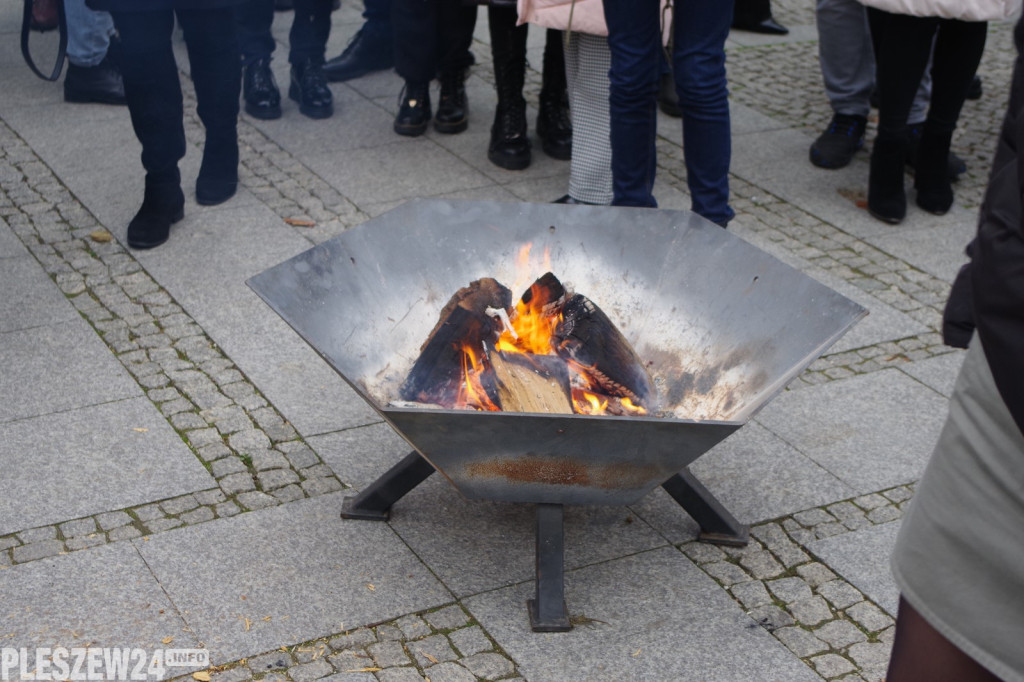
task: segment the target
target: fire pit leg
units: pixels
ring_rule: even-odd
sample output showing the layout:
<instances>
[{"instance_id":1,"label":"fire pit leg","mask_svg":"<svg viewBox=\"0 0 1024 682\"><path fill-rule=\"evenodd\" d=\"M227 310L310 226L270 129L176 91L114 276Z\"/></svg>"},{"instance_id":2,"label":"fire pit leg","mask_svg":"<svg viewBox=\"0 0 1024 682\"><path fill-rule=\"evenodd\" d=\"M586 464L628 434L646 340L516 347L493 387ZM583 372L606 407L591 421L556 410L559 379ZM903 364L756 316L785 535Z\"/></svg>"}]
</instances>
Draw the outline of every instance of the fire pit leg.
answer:
<instances>
[{"instance_id":1,"label":"fire pit leg","mask_svg":"<svg viewBox=\"0 0 1024 682\"><path fill-rule=\"evenodd\" d=\"M662 486L700 526L701 532L698 539L705 542L733 546L745 546L749 540L749 528L737 521L731 514L686 468L680 472L668 479Z\"/></svg>"},{"instance_id":2,"label":"fire pit leg","mask_svg":"<svg viewBox=\"0 0 1024 682\"><path fill-rule=\"evenodd\" d=\"M563 544L563 506L559 504L550 504L542 503L537 505L536 546L536 587L535 598L527 601L531 627L534 632L564 632L572 629L564 599Z\"/></svg>"},{"instance_id":3,"label":"fire pit leg","mask_svg":"<svg viewBox=\"0 0 1024 682\"><path fill-rule=\"evenodd\" d=\"M435 471L434 467L417 452L413 451L381 476L358 495L346 497L343 502L341 518L352 519L386 521L389 517L389 510L394 503L421 483Z\"/></svg>"}]
</instances>

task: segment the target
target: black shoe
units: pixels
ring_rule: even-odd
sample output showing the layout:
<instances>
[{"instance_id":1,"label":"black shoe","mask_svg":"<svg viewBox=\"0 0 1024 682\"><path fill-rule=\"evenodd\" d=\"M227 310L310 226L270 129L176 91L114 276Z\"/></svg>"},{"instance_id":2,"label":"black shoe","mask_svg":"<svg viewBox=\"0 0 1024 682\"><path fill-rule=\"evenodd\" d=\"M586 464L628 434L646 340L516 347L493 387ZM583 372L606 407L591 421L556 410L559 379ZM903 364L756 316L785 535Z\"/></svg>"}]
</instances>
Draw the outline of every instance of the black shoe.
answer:
<instances>
[{"instance_id":1,"label":"black shoe","mask_svg":"<svg viewBox=\"0 0 1024 682\"><path fill-rule=\"evenodd\" d=\"M393 125L394 131L400 135L411 136L419 136L425 132L431 118L431 107L429 91L429 83L417 84L406 82L401 95L401 105Z\"/></svg>"},{"instance_id":2,"label":"black shoe","mask_svg":"<svg viewBox=\"0 0 1024 682\"><path fill-rule=\"evenodd\" d=\"M876 137L874 142L870 161L869 182L867 202L869 212L873 217L890 224L896 224L902 221L906 213L906 197L904 185L904 167L902 162L905 158L906 138L887 139Z\"/></svg>"},{"instance_id":3,"label":"black shoe","mask_svg":"<svg viewBox=\"0 0 1024 682\"><path fill-rule=\"evenodd\" d=\"M291 81L289 91L289 97L299 103L299 108L301 113L313 119L321 119L330 117L333 113L333 97L323 73L322 63L308 58L301 63L291 66Z\"/></svg>"},{"instance_id":4,"label":"black shoe","mask_svg":"<svg viewBox=\"0 0 1024 682\"><path fill-rule=\"evenodd\" d=\"M591 202L582 201L574 199L571 195L567 194L551 202L557 204L576 205L598 205Z\"/></svg>"},{"instance_id":5,"label":"black shoe","mask_svg":"<svg viewBox=\"0 0 1024 682\"><path fill-rule=\"evenodd\" d=\"M499 104L496 112L488 150L488 159L497 166L509 170L521 170L527 168L532 160L531 143L527 133L527 126L525 112L525 101L521 100L504 107Z\"/></svg>"},{"instance_id":6,"label":"black shoe","mask_svg":"<svg viewBox=\"0 0 1024 682\"><path fill-rule=\"evenodd\" d=\"M333 83L358 78L376 71L392 68L394 64L393 41L390 29L382 30L375 28L370 28L365 24L351 40L340 55L327 61L323 68L326 78Z\"/></svg>"},{"instance_id":7,"label":"black shoe","mask_svg":"<svg viewBox=\"0 0 1024 682\"><path fill-rule=\"evenodd\" d=\"M906 165L912 169L916 169L916 164L920 142L922 135L922 123L908 127L908 139ZM947 173L950 180L954 182L967 170L966 162L960 157L950 150L946 162Z\"/></svg>"},{"instance_id":8,"label":"black shoe","mask_svg":"<svg viewBox=\"0 0 1024 682\"><path fill-rule=\"evenodd\" d=\"M258 119L269 120L280 118L282 114L280 102L280 92L273 74L270 68L270 57L263 57L244 67L243 78L243 95L245 103L244 109L246 113Z\"/></svg>"},{"instance_id":9,"label":"black shoe","mask_svg":"<svg viewBox=\"0 0 1024 682\"><path fill-rule=\"evenodd\" d=\"M167 241L171 225L181 220L184 214L184 195L178 182L154 183L147 178L143 203L139 210L130 222L127 231L127 242L130 248L145 249L153 248Z\"/></svg>"},{"instance_id":10,"label":"black shoe","mask_svg":"<svg viewBox=\"0 0 1024 682\"><path fill-rule=\"evenodd\" d=\"M238 175L239 153L236 128L219 134L209 131L204 145L202 162L196 182L196 202L201 205L217 205L230 199L236 192L238 184Z\"/></svg>"},{"instance_id":11,"label":"black shoe","mask_svg":"<svg viewBox=\"0 0 1024 682\"><path fill-rule=\"evenodd\" d=\"M658 99L659 107L665 114L675 118L681 118L682 114L679 104L678 95L674 79L672 72L661 74L659 86Z\"/></svg>"},{"instance_id":12,"label":"black shoe","mask_svg":"<svg viewBox=\"0 0 1024 682\"><path fill-rule=\"evenodd\" d=\"M789 29L776 22L770 15L768 18L760 21L754 20L744 20L742 19L733 21L732 28L761 34L780 35L785 35L789 33Z\"/></svg>"},{"instance_id":13,"label":"black shoe","mask_svg":"<svg viewBox=\"0 0 1024 682\"><path fill-rule=\"evenodd\" d=\"M918 167L915 171L914 185L917 192L916 203L922 209L936 215L943 215L948 212L952 205L954 197L948 170L948 161L950 153L951 132L938 134L925 132L920 137L917 155Z\"/></svg>"},{"instance_id":14,"label":"black shoe","mask_svg":"<svg viewBox=\"0 0 1024 682\"><path fill-rule=\"evenodd\" d=\"M541 140L543 150L548 156L560 160L571 160L573 132L568 106L567 96L564 91L547 96L542 92L540 97L536 128L537 133Z\"/></svg>"},{"instance_id":15,"label":"black shoe","mask_svg":"<svg viewBox=\"0 0 1024 682\"><path fill-rule=\"evenodd\" d=\"M975 75L970 85L966 95L966 100L977 100L981 98L983 93L981 76Z\"/></svg>"},{"instance_id":16,"label":"black shoe","mask_svg":"<svg viewBox=\"0 0 1024 682\"><path fill-rule=\"evenodd\" d=\"M105 57L100 63L92 67L85 67L77 66L69 62L64 81L64 101L72 103L96 103L118 105L126 105L123 81L120 72L109 57Z\"/></svg>"},{"instance_id":17,"label":"black shoe","mask_svg":"<svg viewBox=\"0 0 1024 682\"><path fill-rule=\"evenodd\" d=\"M434 118L434 127L439 132L449 134L460 133L468 128L468 103L465 88L465 82L466 74L465 70L460 69L456 71L440 73L440 80L441 85L438 108Z\"/></svg>"},{"instance_id":18,"label":"black shoe","mask_svg":"<svg viewBox=\"0 0 1024 682\"><path fill-rule=\"evenodd\" d=\"M855 153L862 147L867 120L864 116L840 114L836 113L833 117L827 129L815 140L810 149L810 159L813 164L821 168L836 169L844 167L850 163Z\"/></svg>"}]
</instances>

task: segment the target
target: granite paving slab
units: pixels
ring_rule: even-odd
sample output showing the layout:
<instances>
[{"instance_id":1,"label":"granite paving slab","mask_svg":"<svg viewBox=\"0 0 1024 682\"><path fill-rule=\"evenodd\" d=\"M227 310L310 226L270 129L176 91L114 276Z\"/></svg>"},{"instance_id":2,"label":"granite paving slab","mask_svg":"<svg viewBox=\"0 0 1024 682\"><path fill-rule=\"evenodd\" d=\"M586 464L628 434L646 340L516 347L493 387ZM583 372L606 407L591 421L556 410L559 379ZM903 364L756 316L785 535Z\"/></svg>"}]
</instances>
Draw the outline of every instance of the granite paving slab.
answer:
<instances>
[{"instance_id":1,"label":"granite paving slab","mask_svg":"<svg viewBox=\"0 0 1024 682\"><path fill-rule=\"evenodd\" d=\"M914 229L907 229L894 233L875 236L867 241L882 250L946 282L952 283L960 267L968 260L964 250L975 234L977 209L956 205L953 210L955 214L952 220L946 217L934 219L934 223ZM922 248L922 243L927 243L929 248Z\"/></svg>"},{"instance_id":2,"label":"granite paving slab","mask_svg":"<svg viewBox=\"0 0 1024 682\"><path fill-rule=\"evenodd\" d=\"M459 597L529 579L535 572L535 505L464 499L444 477L435 474L403 498L392 509L391 526L445 584ZM564 560L567 568L595 563L664 545L665 539L623 506L566 506L564 510Z\"/></svg>"},{"instance_id":3,"label":"granite paving slab","mask_svg":"<svg viewBox=\"0 0 1024 682\"><path fill-rule=\"evenodd\" d=\"M140 261L295 427L303 436L326 432L376 421L374 414L346 383L245 284L246 279L308 248L313 245L263 206L251 206L202 214L192 231L175 235L158 252L139 254Z\"/></svg>"},{"instance_id":4,"label":"granite paving slab","mask_svg":"<svg viewBox=\"0 0 1024 682\"><path fill-rule=\"evenodd\" d=\"M64 322L22 330L0 333L0 422L52 413L140 395L142 391L84 319L78 318Z\"/></svg>"},{"instance_id":5,"label":"granite paving slab","mask_svg":"<svg viewBox=\"0 0 1024 682\"><path fill-rule=\"evenodd\" d=\"M0 299L0 333L24 329L73 320L80 317L57 287L40 267L37 261L22 249L23 256L4 259L3 266L0 270L0 289L4 294Z\"/></svg>"},{"instance_id":6,"label":"granite paving slab","mask_svg":"<svg viewBox=\"0 0 1024 682\"><path fill-rule=\"evenodd\" d=\"M892 522L812 542L807 545L808 549L832 569L856 587L893 617L897 616L899 591L892 577L889 560L896 543L900 522Z\"/></svg>"},{"instance_id":7,"label":"granite paving slab","mask_svg":"<svg viewBox=\"0 0 1024 682\"><path fill-rule=\"evenodd\" d=\"M133 398L0 424L0 441L7 456L3 457L4 474L0 479L0 535L16 531L129 507L214 487L216 482L149 400L143 398ZM38 501L26 505L26 497Z\"/></svg>"},{"instance_id":8,"label":"granite paving slab","mask_svg":"<svg viewBox=\"0 0 1024 682\"><path fill-rule=\"evenodd\" d=\"M451 602L450 594L385 523L350 521L340 519L341 494L330 494L152 536L148 542L133 541L169 596L198 637L209 647L213 664L220 664Z\"/></svg>"},{"instance_id":9,"label":"granite paving slab","mask_svg":"<svg viewBox=\"0 0 1024 682\"><path fill-rule=\"evenodd\" d=\"M824 468L861 495L918 480L946 417L946 400L934 391L895 369L885 370L783 393L754 419Z\"/></svg>"},{"instance_id":10,"label":"granite paving slab","mask_svg":"<svg viewBox=\"0 0 1024 682\"><path fill-rule=\"evenodd\" d=\"M899 369L948 398L952 396L953 389L962 364L965 352L961 350L954 351L940 356L910 363Z\"/></svg>"},{"instance_id":11,"label":"granite paving slab","mask_svg":"<svg viewBox=\"0 0 1024 682\"><path fill-rule=\"evenodd\" d=\"M769 682L799 682L822 679L748 616L713 580L673 548L662 548L566 573L565 598L574 629L567 633L534 633L530 630L525 604L535 591L532 581L465 599L466 607L501 647L513 657L524 679L590 682L594 680L708 682L735 682L742 679Z\"/></svg>"},{"instance_id":12,"label":"granite paving slab","mask_svg":"<svg viewBox=\"0 0 1024 682\"><path fill-rule=\"evenodd\" d=\"M27 647L30 652L36 647L137 647L149 650L166 647L165 639L171 637L175 648L195 648L199 642L131 543L121 542L45 559L3 570L0 575L4 598L0 602L0 618L4 647Z\"/></svg>"},{"instance_id":13,"label":"granite paving slab","mask_svg":"<svg viewBox=\"0 0 1024 682\"><path fill-rule=\"evenodd\" d=\"M360 490L372 483L414 448L384 421L307 438L307 442L333 470L342 481Z\"/></svg>"},{"instance_id":14,"label":"granite paving slab","mask_svg":"<svg viewBox=\"0 0 1024 682\"><path fill-rule=\"evenodd\" d=\"M690 466L690 470L741 523L753 524L854 496L854 490L813 461L756 422L750 422L706 453ZM674 543L695 540L698 527L679 504L660 489L630 507L644 520Z\"/></svg>"},{"instance_id":15,"label":"granite paving slab","mask_svg":"<svg viewBox=\"0 0 1024 682\"><path fill-rule=\"evenodd\" d=\"M0 216L0 258L4 259L24 256L28 254L18 238L11 230L7 222Z\"/></svg>"}]
</instances>

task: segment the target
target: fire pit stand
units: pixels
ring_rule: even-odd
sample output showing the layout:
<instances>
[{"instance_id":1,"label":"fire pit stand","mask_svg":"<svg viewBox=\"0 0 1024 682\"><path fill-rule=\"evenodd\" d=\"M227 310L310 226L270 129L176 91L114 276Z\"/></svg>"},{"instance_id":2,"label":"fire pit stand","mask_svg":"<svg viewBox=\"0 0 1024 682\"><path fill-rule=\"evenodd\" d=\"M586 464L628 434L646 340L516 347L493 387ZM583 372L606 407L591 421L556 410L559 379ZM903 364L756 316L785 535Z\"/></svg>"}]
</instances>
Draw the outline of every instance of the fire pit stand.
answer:
<instances>
[{"instance_id":1,"label":"fire pit stand","mask_svg":"<svg viewBox=\"0 0 1024 682\"><path fill-rule=\"evenodd\" d=\"M527 602L532 631L539 632L570 631L571 626L564 598L564 568L563 505L555 503L537 503L536 508L536 597ZM380 521L388 521L392 505L434 473L435 467L414 450L358 494L344 498L341 518ZM721 504L687 469L664 481L662 486L701 527L699 539L705 542L734 546L745 546L749 538L747 526L738 522Z\"/></svg>"},{"instance_id":2,"label":"fire pit stand","mask_svg":"<svg viewBox=\"0 0 1024 682\"><path fill-rule=\"evenodd\" d=\"M563 505L631 505L660 485L697 521L702 541L734 545L747 543L747 531L686 468L739 428L866 313L862 307L699 216L682 211L477 201L413 200L252 277L248 283L414 450L373 483L343 503L344 518L385 521L396 502L438 470L465 498L536 504L536 592L528 607L534 631L564 631L571 627L564 600ZM658 403L650 415L622 416L432 409L410 406L399 399L399 390L447 299L465 285L488 276L518 289L523 246L532 248L527 283L547 270L602 307L642 359L656 389Z\"/></svg>"}]
</instances>

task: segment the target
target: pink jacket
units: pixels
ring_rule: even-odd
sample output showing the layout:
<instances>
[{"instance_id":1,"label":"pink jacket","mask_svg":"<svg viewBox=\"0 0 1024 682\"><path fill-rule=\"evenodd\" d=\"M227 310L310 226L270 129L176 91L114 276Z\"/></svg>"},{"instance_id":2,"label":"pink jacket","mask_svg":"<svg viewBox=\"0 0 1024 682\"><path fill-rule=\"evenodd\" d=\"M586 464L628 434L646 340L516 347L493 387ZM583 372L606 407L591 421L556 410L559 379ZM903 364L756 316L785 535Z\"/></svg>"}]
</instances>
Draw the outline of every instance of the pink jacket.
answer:
<instances>
[{"instance_id":1,"label":"pink jacket","mask_svg":"<svg viewBox=\"0 0 1024 682\"><path fill-rule=\"evenodd\" d=\"M602 0L518 0L518 24L531 23L546 27L603 36L607 36L608 32L604 17Z\"/></svg>"}]
</instances>

